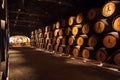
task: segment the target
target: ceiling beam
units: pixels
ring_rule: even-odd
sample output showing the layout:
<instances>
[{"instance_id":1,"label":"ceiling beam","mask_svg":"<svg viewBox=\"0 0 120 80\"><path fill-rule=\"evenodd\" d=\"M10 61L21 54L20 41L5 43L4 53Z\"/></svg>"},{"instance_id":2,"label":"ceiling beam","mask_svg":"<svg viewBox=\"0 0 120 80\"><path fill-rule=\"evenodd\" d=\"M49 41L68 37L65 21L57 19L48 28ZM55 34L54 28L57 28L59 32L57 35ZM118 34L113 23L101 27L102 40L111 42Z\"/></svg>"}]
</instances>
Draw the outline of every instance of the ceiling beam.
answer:
<instances>
[{"instance_id":1,"label":"ceiling beam","mask_svg":"<svg viewBox=\"0 0 120 80\"><path fill-rule=\"evenodd\" d=\"M71 7L75 7L75 6L69 3L64 1L52 0L37 0L40 2L47 2L56 3L57 4L66 6Z\"/></svg>"},{"instance_id":2,"label":"ceiling beam","mask_svg":"<svg viewBox=\"0 0 120 80\"><path fill-rule=\"evenodd\" d=\"M15 22L16 21L16 23L20 23L18 22L25 23L30 23L41 24L40 22L33 21L27 20L10 20L10 22Z\"/></svg>"},{"instance_id":3,"label":"ceiling beam","mask_svg":"<svg viewBox=\"0 0 120 80\"><path fill-rule=\"evenodd\" d=\"M10 13L19 14L27 15L30 16L34 16L41 17L41 16L45 17L49 17L49 15L45 15L36 13L33 13L29 12L31 13L27 12L15 11L10 11Z\"/></svg>"}]
</instances>

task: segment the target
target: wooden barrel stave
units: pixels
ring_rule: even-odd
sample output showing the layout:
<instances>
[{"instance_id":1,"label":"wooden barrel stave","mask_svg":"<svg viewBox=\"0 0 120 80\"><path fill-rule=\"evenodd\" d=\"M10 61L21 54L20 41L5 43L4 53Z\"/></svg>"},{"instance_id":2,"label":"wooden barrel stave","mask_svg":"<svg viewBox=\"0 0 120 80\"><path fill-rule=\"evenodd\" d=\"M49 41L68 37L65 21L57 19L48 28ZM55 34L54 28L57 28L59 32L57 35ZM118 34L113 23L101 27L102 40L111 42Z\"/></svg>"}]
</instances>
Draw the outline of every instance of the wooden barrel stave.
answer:
<instances>
[{"instance_id":1,"label":"wooden barrel stave","mask_svg":"<svg viewBox=\"0 0 120 80\"><path fill-rule=\"evenodd\" d=\"M65 47L67 46L63 45L60 45L59 49L59 53L65 53Z\"/></svg>"},{"instance_id":2,"label":"wooden barrel stave","mask_svg":"<svg viewBox=\"0 0 120 80\"><path fill-rule=\"evenodd\" d=\"M110 19L114 18L117 14L120 14L119 8L120 10L119 5L120 7L120 1L116 0L117 1L109 1L105 3L102 9L102 14L104 17L108 17Z\"/></svg>"},{"instance_id":3,"label":"wooden barrel stave","mask_svg":"<svg viewBox=\"0 0 120 80\"><path fill-rule=\"evenodd\" d=\"M96 56L95 54L96 57L97 62L98 61L105 62L107 58L107 52L105 48L103 47L101 48L99 48L96 52Z\"/></svg>"},{"instance_id":4,"label":"wooden barrel stave","mask_svg":"<svg viewBox=\"0 0 120 80\"><path fill-rule=\"evenodd\" d=\"M74 46L72 53L72 54L74 57L78 57L80 54L80 48L82 47L78 46Z\"/></svg>"},{"instance_id":5,"label":"wooden barrel stave","mask_svg":"<svg viewBox=\"0 0 120 80\"><path fill-rule=\"evenodd\" d=\"M57 36L56 43L57 44L62 44L62 38L64 37L60 36L58 38Z\"/></svg>"},{"instance_id":6,"label":"wooden barrel stave","mask_svg":"<svg viewBox=\"0 0 120 80\"><path fill-rule=\"evenodd\" d=\"M118 32L111 32L107 34L106 35L103 39L103 45L107 48L113 48L118 46L116 45L120 45L117 43L119 43L118 39L119 41L119 36Z\"/></svg>"},{"instance_id":7,"label":"wooden barrel stave","mask_svg":"<svg viewBox=\"0 0 120 80\"><path fill-rule=\"evenodd\" d=\"M54 32L54 37L57 37L59 34L59 29L55 29Z\"/></svg>"},{"instance_id":8,"label":"wooden barrel stave","mask_svg":"<svg viewBox=\"0 0 120 80\"><path fill-rule=\"evenodd\" d=\"M92 47L82 47L80 51L80 54L83 59L93 59L94 60L95 59L94 48Z\"/></svg>"}]
</instances>

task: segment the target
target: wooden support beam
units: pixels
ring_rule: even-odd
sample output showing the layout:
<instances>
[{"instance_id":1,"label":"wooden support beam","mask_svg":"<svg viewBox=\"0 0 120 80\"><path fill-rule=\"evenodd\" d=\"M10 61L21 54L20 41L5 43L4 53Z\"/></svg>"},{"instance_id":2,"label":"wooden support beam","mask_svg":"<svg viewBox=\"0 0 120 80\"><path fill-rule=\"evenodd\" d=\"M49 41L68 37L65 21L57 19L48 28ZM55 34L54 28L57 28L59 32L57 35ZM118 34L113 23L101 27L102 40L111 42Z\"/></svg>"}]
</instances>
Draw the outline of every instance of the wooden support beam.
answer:
<instances>
[{"instance_id":1,"label":"wooden support beam","mask_svg":"<svg viewBox=\"0 0 120 80\"><path fill-rule=\"evenodd\" d=\"M75 7L75 6L69 3L64 1L52 0L37 0L40 2L46 2L55 3L61 5L63 5L69 7Z\"/></svg>"},{"instance_id":2,"label":"wooden support beam","mask_svg":"<svg viewBox=\"0 0 120 80\"><path fill-rule=\"evenodd\" d=\"M24 23L30 23L41 24L41 22L39 22L27 20L10 20L10 22L14 22L17 21L19 24L19 22Z\"/></svg>"},{"instance_id":3,"label":"wooden support beam","mask_svg":"<svg viewBox=\"0 0 120 80\"><path fill-rule=\"evenodd\" d=\"M29 16L33 16L42 17L40 16L45 17L49 17L49 15L45 15L36 13L31 13L18 11L10 11L10 13L19 14L27 15Z\"/></svg>"}]
</instances>

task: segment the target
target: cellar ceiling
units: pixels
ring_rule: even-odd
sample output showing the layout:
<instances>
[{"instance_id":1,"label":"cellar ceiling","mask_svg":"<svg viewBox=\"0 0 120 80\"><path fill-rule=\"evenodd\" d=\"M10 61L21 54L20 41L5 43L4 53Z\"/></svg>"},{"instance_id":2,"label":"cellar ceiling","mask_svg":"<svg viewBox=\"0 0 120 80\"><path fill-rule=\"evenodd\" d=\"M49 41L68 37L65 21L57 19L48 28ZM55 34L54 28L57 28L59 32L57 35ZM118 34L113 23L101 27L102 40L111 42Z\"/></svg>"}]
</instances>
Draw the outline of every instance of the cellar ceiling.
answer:
<instances>
[{"instance_id":1,"label":"cellar ceiling","mask_svg":"<svg viewBox=\"0 0 120 80\"><path fill-rule=\"evenodd\" d=\"M109 0L8 0L8 15L10 30L10 34L12 35L19 34L30 35L27 33L29 33L33 30L43 27L46 25L50 25L56 22L57 21L65 18L66 20L69 16L74 15L75 15L79 12L82 12L94 7L99 7L103 6L103 4L107 1Z\"/></svg>"}]
</instances>

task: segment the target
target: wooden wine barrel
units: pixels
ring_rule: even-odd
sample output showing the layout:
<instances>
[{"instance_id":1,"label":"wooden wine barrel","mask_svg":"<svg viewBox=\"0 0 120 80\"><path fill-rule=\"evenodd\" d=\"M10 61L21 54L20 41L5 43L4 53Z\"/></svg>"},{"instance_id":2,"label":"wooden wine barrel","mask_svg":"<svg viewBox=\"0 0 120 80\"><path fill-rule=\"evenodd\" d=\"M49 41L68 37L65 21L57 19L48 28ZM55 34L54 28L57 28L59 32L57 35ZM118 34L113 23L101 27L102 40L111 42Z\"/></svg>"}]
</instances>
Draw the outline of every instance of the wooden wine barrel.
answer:
<instances>
[{"instance_id":1,"label":"wooden wine barrel","mask_svg":"<svg viewBox=\"0 0 120 80\"><path fill-rule=\"evenodd\" d=\"M75 37L74 36L70 36L68 40L68 44L71 45L73 45L75 42Z\"/></svg>"},{"instance_id":2,"label":"wooden wine barrel","mask_svg":"<svg viewBox=\"0 0 120 80\"><path fill-rule=\"evenodd\" d=\"M120 50L118 50L113 54L115 54L113 59L116 64L119 65L120 65Z\"/></svg>"},{"instance_id":3,"label":"wooden wine barrel","mask_svg":"<svg viewBox=\"0 0 120 80\"><path fill-rule=\"evenodd\" d=\"M57 44L61 44L62 42L62 38L64 37L60 36L58 38L57 36L56 42Z\"/></svg>"},{"instance_id":4,"label":"wooden wine barrel","mask_svg":"<svg viewBox=\"0 0 120 80\"><path fill-rule=\"evenodd\" d=\"M38 34L35 34L35 39L38 39L39 35L38 37Z\"/></svg>"},{"instance_id":5,"label":"wooden wine barrel","mask_svg":"<svg viewBox=\"0 0 120 80\"><path fill-rule=\"evenodd\" d=\"M94 20L95 19L97 14L97 10L94 8L93 8L89 10L87 16L89 20Z\"/></svg>"},{"instance_id":6,"label":"wooden wine barrel","mask_svg":"<svg viewBox=\"0 0 120 80\"><path fill-rule=\"evenodd\" d=\"M53 45L49 44L47 46L47 50L49 51L53 51Z\"/></svg>"},{"instance_id":7,"label":"wooden wine barrel","mask_svg":"<svg viewBox=\"0 0 120 80\"><path fill-rule=\"evenodd\" d=\"M43 38L43 33L39 33L38 36L39 38Z\"/></svg>"},{"instance_id":8,"label":"wooden wine barrel","mask_svg":"<svg viewBox=\"0 0 120 80\"><path fill-rule=\"evenodd\" d=\"M61 45L59 48L59 53L64 53L65 52L65 48L66 46L65 45Z\"/></svg>"},{"instance_id":9,"label":"wooden wine barrel","mask_svg":"<svg viewBox=\"0 0 120 80\"><path fill-rule=\"evenodd\" d=\"M36 36L33 35L31 35L31 39L32 39Z\"/></svg>"},{"instance_id":10,"label":"wooden wine barrel","mask_svg":"<svg viewBox=\"0 0 120 80\"><path fill-rule=\"evenodd\" d=\"M49 51L50 47L49 43L47 46L47 50Z\"/></svg>"},{"instance_id":11,"label":"wooden wine barrel","mask_svg":"<svg viewBox=\"0 0 120 80\"><path fill-rule=\"evenodd\" d=\"M56 37L53 37L52 42L52 44L56 44Z\"/></svg>"},{"instance_id":12,"label":"wooden wine barrel","mask_svg":"<svg viewBox=\"0 0 120 80\"><path fill-rule=\"evenodd\" d=\"M85 23L82 28L82 33L85 34L89 33L89 24L87 23Z\"/></svg>"},{"instance_id":13,"label":"wooden wine barrel","mask_svg":"<svg viewBox=\"0 0 120 80\"><path fill-rule=\"evenodd\" d=\"M96 56L95 54L97 61L102 61L103 63L106 59L107 55L107 50L106 52L105 48L99 48L96 52Z\"/></svg>"},{"instance_id":14,"label":"wooden wine barrel","mask_svg":"<svg viewBox=\"0 0 120 80\"><path fill-rule=\"evenodd\" d=\"M38 31L38 33L42 33L42 29L38 29L37 33Z\"/></svg>"},{"instance_id":15,"label":"wooden wine barrel","mask_svg":"<svg viewBox=\"0 0 120 80\"><path fill-rule=\"evenodd\" d=\"M43 49L44 48L44 44L42 43L40 43L40 48Z\"/></svg>"},{"instance_id":16,"label":"wooden wine barrel","mask_svg":"<svg viewBox=\"0 0 120 80\"><path fill-rule=\"evenodd\" d=\"M45 32L51 31L50 30L50 26L46 26L45 28Z\"/></svg>"},{"instance_id":17,"label":"wooden wine barrel","mask_svg":"<svg viewBox=\"0 0 120 80\"><path fill-rule=\"evenodd\" d=\"M55 53L59 53L58 52L59 45L57 43L54 47L54 48Z\"/></svg>"},{"instance_id":18,"label":"wooden wine barrel","mask_svg":"<svg viewBox=\"0 0 120 80\"><path fill-rule=\"evenodd\" d=\"M81 13L77 14L76 21L76 23L80 24L81 22L82 24L83 19L83 15L84 14Z\"/></svg>"},{"instance_id":19,"label":"wooden wine barrel","mask_svg":"<svg viewBox=\"0 0 120 80\"><path fill-rule=\"evenodd\" d=\"M71 31L71 28L69 27L68 26L65 30L65 35L70 35Z\"/></svg>"},{"instance_id":20,"label":"wooden wine barrel","mask_svg":"<svg viewBox=\"0 0 120 80\"><path fill-rule=\"evenodd\" d=\"M113 29L116 31L120 32L120 15L116 17L115 18L112 23Z\"/></svg>"},{"instance_id":21,"label":"wooden wine barrel","mask_svg":"<svg viewBox=\"0 0 120 80\"><path fill-rule=\"evenodd\" d=\"M44 33L44 38L48 37L47 36L47 32Z\"/></svg>"},{"instance_id":22,"label":"wooden wine barrel","mask_svg":"<svg viewBox=\"0 0 120 80\"><path fill-rule=\"evenodd\" d=\"M80 50L80 46L75 46L73 49L72 53L74 57L78 57L79 55Z\"/></svg>"},{"instance_id":23,"label":"wooden wine barrel","mask_svg":"<svg viewBox=\"0 0 120 80\"><path fill-rule=\"evenodd\" d=\"M44 46L45 51L47 49L47 45L49 45L45 43Z\"/></svg>"},{"instance_id":24,"label":"wooden wine barrel","mask_svg":"<svg viewBox=\"0 0 120 80\"><path fill-rule=\"evenodd\" d=\"M82 28L82 27L81 23L80 25L77 25L73 26L72 30L72 34L75 36L78 34L82 33L81 32L80 28Z\"/></svg>"},{"instance_id":25,"label":"wooden wine barrel","mask_svg":"<svg viewBox=\"0 0 120 80\"><path fill-rule=\"evenodd\" d=\"M49 37L48 44L52 44L52 40L54 39L50 38Z\"/></svg>"},{"instance_id":26,"label":"wooden wine barrel","mask_svg":"<svg viewBox=\"0 0 120 80\"><path fill-rule=\"evenodd\" d=\"M34 31L33 32L32 30L31 35L34 35Z\"/></svg>"},{"instance_id":27,"label":"wooden wine barrel","mask_svg":"<svg viewBox=\"0 0 120 80\"><path fill-rule=\"evenodd\" d=\"M52 32L48 32L47 34L47 38L52 38L53 37L53 33Z\"/></svg>"},{"instance_id":28,"label":"wooden wine barrel","mask_svg":"<svg viewBox=\"0 0 120 80\"><path fill-rule=\"evenodd\" d=\"M60 28L60 22L58 20L56 23L56 27L57 29Z\"/></svg>"},{"instance_id":29,"label":"wooden wine barrel","mask_svg":"<svg viewBox=\"0 0 120 80\"><path fill-rule=\"evenodd\" d=\"M45 43L48 44L49 42L49 38L45 38Z\"/></svg>"},{"instance_id":30,"label":"wooden wine barrel","mask_svg":"<svg viewBox=\"0 0 120 80\"><path fill-rule=\"evenodd\" d=\"M63 37L62 40L62 45L65 45L66 43L66 37Z\"/></svg>"},{"instance_id":31,"label":"wooden wine barrel","mask_svg":"<svg viewBox=\"0 0 120 80\"><path fill-rule=\"evenodd\" d=\"M55 30L56 26L56 24L53 24L52 26L52 30Z\"/></svg>"},{"instance_id":32,"label":"wooden wine barrel","mask_svg":"<svg viewBox=\"0 0 120 80\"><path fill-rule=\"evenodd\" d=\"M42 38L40 38L39 41L40 43L44 43L44 39Z\"/></svg>"},{"instance_id":33,"label":"wooden wine barrel","mask_svg":"<svg viewBox=\"0 0 120 80\"><path fill-rule=\"evenodd\" d=\"M111 16L115 17L113 16L120 13L119 8L120 10L119 5L120 7L120 1L110 1L106 3L105 4L102 9L102 15L105 17L113 17Z\"/></svg>"},{"instance_id":34,"label":"wooden wine barrel","mask_svg":"<svg viewBox=\"0 0 120 80\"><path fill-rule=\"evenodd\" d=\"M37 30L35 30L35 34L38 34Z\"/></svg>"},{"instance_id":35,"label":"wooden wine barrel","mask_svg":"<svg viewBox=\"0 0 120 80\"><path fill-rule=\"evenodd\" d=\"M68 46L70 45L66 46L65 50L65 54L72 54L72 46Z\"/></svg>"},{"instance_id":36,"label":"wooden wine barrel","mask_svg":"<svg viewBox=\"0 0 120 80\"><path fill-rule=\"evenodd\" d=\"M97 33L104 33L102 32L106 33L109 32L113 30L111 26L110 26L106 20L107 19L100 19L102 20L98 20L95 24L94 27L94 31Z\"/></svg>"},{"instance_id":37,"label":"wooden wine barrel","mask_svg":"<svg viewBox=\"0 0 120 80\"><path fill-rule=\"evenodd\" d=\"M60 28L62 29L59 29L59 36L63 36L64 32L65 32L64 29Z\"/></svg>"},{"instance_id":38,"label":"wooden wine barrel","mask_svg":"<svg viewBox=\"0 0 120 80\"><path fill-rule=\"evenodd\" d=\"M81 54L84 59L94 59L94 54L95 56L94 52L94 48L92 47L85 47L81 49Z\"/></svg>"},{"instance_id":39,"label":"wooden wine barrel","mask_svg":"<svg viewBox=\"0 0 120 80\"><path fill-rule=\"evenodd\" d=\"M68 25L71 26L72 26L75 21L75 17L73 16L71 16L68 21Z\"/></svg>"},{"instance_id":40,"label":"wooden wine barrel","mask_svg":"<svg viewBox=\"0 0 120 80\"><path fill-rule=\"evenodd\" d=\"M115 47L117 43L117 39L119 39L119 35L118 32L111 32L107 34L103 39L103 45L107 48L111 48Z\"/></svg>"},{"instance_id":41,"label":"wooden wine barrel","mask_svg":"<svg viewBox=\"0 0 120 80\"><path fill-rule=\"evenodd\" d=\"M86 35L81 35L76 38L77 42L77 45L81 46L86 44L88 40L88 36Z\"/></svg>"},{"instance_id":42,"label":"wooden wine barrel","mask_svg":"<svg viewBox=\"0 0 120 80\"><path fill-rule=\"evenodd\" d=\"M88 40L88 46L91 47L95 47L97 44L97 37L94 35L93 35L89 37Z\"/></svg>"},{"instance_id":43,"label":"wooden wine barrel","mask_svg":"<svg viewBox=\"0 0 120 80\"><path fill-rule=\"evenodd\" d=\"M54 32L54 36L57 37L59 33L59 29L56 29Z\"/></svg>"}]
</instances>

